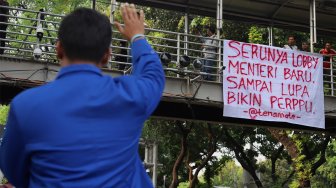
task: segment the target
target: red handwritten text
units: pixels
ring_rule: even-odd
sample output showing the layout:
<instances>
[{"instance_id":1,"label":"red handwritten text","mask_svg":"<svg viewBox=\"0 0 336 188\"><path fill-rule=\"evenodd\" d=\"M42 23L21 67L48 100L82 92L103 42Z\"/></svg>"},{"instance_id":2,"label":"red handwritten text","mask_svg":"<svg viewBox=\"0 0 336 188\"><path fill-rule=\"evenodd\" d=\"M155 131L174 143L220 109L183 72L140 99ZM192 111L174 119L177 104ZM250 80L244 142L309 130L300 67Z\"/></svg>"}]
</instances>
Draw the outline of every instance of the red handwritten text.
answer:
<instances>
[{"instance_id":1,"label":"red handwritten text","mask_svg":"<svg viewBox=\"0 0 336 188\"><path fill-rule=\"evenodd\" d=\"M261 109L249 108L249 110L244 112L249 114L250 118L254 120L257 119L258 116L263 116L276 118L287 119L295 119L302 118L298 116L289 112L287 113L278 112L266 111L262 111Z\"/></svg>"}]
</instances>

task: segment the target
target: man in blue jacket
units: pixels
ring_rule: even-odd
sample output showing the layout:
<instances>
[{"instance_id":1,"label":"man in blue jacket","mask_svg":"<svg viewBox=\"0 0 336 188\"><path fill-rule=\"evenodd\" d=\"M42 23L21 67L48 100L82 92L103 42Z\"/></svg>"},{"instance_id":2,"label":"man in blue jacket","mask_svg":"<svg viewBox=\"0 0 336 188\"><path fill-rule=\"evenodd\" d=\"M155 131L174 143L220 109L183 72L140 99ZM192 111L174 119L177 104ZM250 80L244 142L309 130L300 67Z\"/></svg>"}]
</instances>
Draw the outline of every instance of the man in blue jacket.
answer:
<instances>
[{"instance_id":1,"label":"man in blue jacket","mask_svg":"<svg viewBox=\"0 0 336 188\"><path fill-rule=\"evenodd\" d=\"M16 187L46 187L51 188L55 187L78 188L90 187L105 188L142 188L153 187L138 155L138 143L144 121L149 117L158 104L164 88L164 73L158 56L144 38L144 18L143 11L138 17L134 5L125 4L121 9L125 26L116 23L117 28L131 44L133 64L133 71L132 75L114 78L103 75L99 68L104 66L110 57L111 29L108 18L93 10L82 8L77 10L65 17L60 26L58 36L57 53L62 67L55 81L40 87L28 90L20 94L12 101L7 126L0 150L0 161L1 169L10 182Z\"/></svg>"}]
</instances>

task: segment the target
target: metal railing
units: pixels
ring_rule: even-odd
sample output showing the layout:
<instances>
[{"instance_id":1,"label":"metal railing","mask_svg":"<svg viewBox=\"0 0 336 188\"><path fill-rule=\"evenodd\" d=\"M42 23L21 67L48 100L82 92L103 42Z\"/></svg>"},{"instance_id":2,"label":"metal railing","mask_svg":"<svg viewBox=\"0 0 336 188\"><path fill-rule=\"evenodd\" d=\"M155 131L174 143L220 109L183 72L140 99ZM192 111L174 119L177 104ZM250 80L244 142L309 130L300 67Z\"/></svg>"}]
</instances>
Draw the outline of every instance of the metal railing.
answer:
<instances>
[{"instance_id":1,"label":"metal railing","mask_svg":"<svg viewBox=\"0 0 336 188\"><path fill-rule=\"evenodd\" d=\"M332 96L336 96L336 55L324 55L323 61L324 59L323 66L323 75L324 87L324 91L325 95Z\"/></svg>"},{"instance_id":2,"label":"metal railing","mask_svg":"<svg viewBox=\"0 0 336 188\"><path fill-rule=\"evenodd\" d=\"M164 68L167 76L180 77L186 77L193 80L196 79L214 82L222 82L222 78L221 74L223 65L221 53L223 50L223 40L182 33L146 28L146 36L148 41L159 54L163 56L168 53L171 58ZM58 63L55 51L55 46L57 39L57 33L60 21L64 15L54 14L41 11L28 10L19 8L0 6L0 7L9 9L10 14L0 14L0 20L6 20L1 18L6 18L9 20L0 22L0 55L28 59L37 60L34 56L36 49L40 49L41 54L37 61L52 63ZM110 62L106 68L122 72L125 74L131 73L132 63L129 45L116 30L113 30L113 35L111 47L112 51ZM326 95L336 96L335 56L331 56L328 61L330 66L324 68L324 91ZM44 35L40 40L37 36L37 28L42 26ZM205 52L216 58L204 58L204 48L213 50ZM211 40L213 45L204 45L201 39ZM5 36L1 36L4 32Z\"/></svg>"},{"instance_id":3,"label":"metal railing","mask_svg":"<svg viewBox=\"0 0 336 188\"><path fill-rule=\"evenodd\" d=\"M218 39L202 37L188 34L160 30L156 29L146 28L146 36L148 41L159 54L165 53L169 53L171 57L170 63L165 66L167 76L172 76L183 77L187 76L192 78L199 77L200 79L210 77L212 81L220 81L220 77L218 73L222 64L217 57L220 56L220 48L217 47L222 45L222 41ZM6 33L7 37L0 37L0 41L7 45L1 45L0 49L4 50L3 56L12 56L29 59L34 59L34 51L38 48L43 50L38 60L53 63L58 63L55 51L55 44L57 40L57 31L61 19L64 15L53 14L41 11L28 10L19 8L0 6L0 7L9 9L10 14L0 14L0 18L7 18L9 22L0 22L0 29L0 33ZM131 61L130 49L128 44L116 30L113 30L113 37L111 46L112 50L111 59L107 68L123 71L126 74L130 72L132 66ZM196 68L192 65L195 60L204 61L210 60L203 57L204 52L201 50L205 48L213 47L218 49L207 53L212 54L217 58L211 59L212 65L210 66L205 65L203 68ZM218 42L216 46L210 45L203 45L201 38ZM42 26L44 35L41 40L37 38L37 27ZM7 29L1 29L2 26L7 26Z\"/></svg>"}]
</instances>

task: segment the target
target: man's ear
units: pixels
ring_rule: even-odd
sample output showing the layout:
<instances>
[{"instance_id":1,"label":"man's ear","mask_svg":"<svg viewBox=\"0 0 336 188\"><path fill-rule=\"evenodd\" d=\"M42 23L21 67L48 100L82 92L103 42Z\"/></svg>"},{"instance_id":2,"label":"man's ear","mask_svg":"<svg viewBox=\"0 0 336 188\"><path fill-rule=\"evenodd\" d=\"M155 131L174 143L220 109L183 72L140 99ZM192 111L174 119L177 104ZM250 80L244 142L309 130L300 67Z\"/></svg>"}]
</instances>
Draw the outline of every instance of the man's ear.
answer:
<instances>
[{"instance_id":1,"label":"man's ear","mask_svg":"<svg viewBox=\"0 0 336 188\"><path fill-rule=\"evenodd\" d=\"M104 55L100 63L101 65L101 67L105 67L109 61L110 60L112 51L111 48L108 48L104 54Z\"/></svg>"},{"instance_id":2,"label":"man's ear","mask_svg":"<svg viewBox=\"0 0 336 188\"><path fill-rule=\"evenodd\" d=\"M57 57L60 61L61 60L64 58L64 49L60 42L61 41L57 41L56 46L56 51Z\"/></svg>"}]
</instances>

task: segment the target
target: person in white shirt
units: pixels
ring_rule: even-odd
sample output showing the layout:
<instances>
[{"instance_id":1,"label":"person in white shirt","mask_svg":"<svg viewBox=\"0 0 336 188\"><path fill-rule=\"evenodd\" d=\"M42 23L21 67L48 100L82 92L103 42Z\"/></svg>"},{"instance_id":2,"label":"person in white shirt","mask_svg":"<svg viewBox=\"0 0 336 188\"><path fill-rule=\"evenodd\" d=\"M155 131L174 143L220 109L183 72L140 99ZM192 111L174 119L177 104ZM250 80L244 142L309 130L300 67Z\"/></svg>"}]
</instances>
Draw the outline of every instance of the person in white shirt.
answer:
<instances>
[{"instance_id":1,"label":"person in white shirt","mask_svg":"<svg viewBox=\"0 0 336 188\"><path fill-rule=\"evenodd\" d=\"M218 42L216 39L216 27L213 25L211 25L206 27L207 29L207 37L209 38L202 37L201 39L203 44L202 47L203 57L205 58L203 61L203 66L202 71L208 73L212 74L216 74L217 72L216 66L217 64L215 60L216 60L217 54L216 56L218 46ZM203 77L206 80L213 81L217 80L215 76L207 75ZM200 33L199 31L199 35L201 35Z\"/></svg>"},{"instance_id":2,"label":"person in white shirt","mask_svg":"<svg viewBox=\"0 0 336 188\"><path fill-rule=\"evenodd\" d=\"M296 51L298 50L298 47L296 45L296 41L294 36L293 35L289 35L291 36L288 36L288 44L286 45L284 45L284 49L288 49Z\"/></svg>"}]
</instances>

